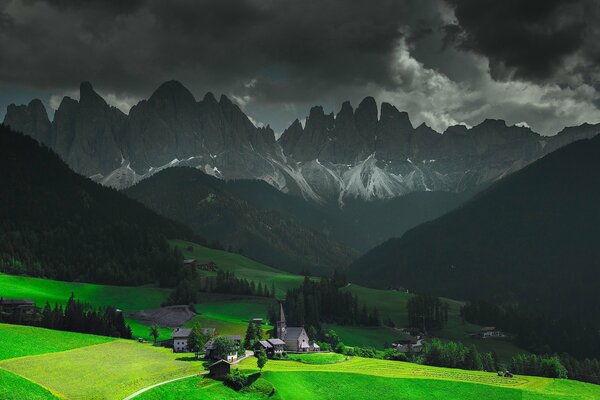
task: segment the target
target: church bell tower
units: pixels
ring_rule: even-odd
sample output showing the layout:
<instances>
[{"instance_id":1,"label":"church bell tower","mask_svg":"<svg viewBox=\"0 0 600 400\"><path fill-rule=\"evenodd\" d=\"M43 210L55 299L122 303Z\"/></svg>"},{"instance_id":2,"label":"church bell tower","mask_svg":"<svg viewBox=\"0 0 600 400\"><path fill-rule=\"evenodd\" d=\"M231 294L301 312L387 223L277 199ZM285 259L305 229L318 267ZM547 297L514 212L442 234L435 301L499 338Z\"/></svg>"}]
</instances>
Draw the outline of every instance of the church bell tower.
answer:
<instances>
[{"instance_id":1,"label":"church bell tower","mask_svg":"<svg viewBox=\"0 0 600 400\"><path fill-rule=\"evenodd\" d=\"M277 338L282 339L280 340L285 340L286 332L286 323L285 316L282 303L280 303L280 314L279 319L276 326L277 330Z\"/></svg>"}]
</instances>

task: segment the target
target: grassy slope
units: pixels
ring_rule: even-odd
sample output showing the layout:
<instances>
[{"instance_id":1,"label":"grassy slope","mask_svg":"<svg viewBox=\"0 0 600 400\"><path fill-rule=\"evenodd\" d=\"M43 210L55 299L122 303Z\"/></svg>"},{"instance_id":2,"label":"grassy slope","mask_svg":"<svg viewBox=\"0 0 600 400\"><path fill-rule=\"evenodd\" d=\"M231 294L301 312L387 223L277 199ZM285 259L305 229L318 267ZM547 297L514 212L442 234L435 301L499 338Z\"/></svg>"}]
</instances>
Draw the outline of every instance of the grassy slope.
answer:
<instances>
[{"instance_id":1,"label":"grassy slope","mask_svg":"<svg viewBox=\"0 0 600 400\"><path fill-rule=\"evenodd\" d=\"M288 359L308 364L327 364L340 362L346 360L348 357L341 354L330 352L324 353L302 354L288 354Z\"/></svg>"},{"instance_id":2,"label":"grassy slope","mask_svg":"<svg viewBox=\"0 0 600 400\"><path fill-rule=\"evenodd\" d=\"M199 315L185 325L190 326L196 322L200 322L203 326L216 328L218 333L223 334L244 334L247 327L249 319L256 317L266 319L268 307L273 300L266 298L244 296L228 295L206 295L206 301L196 304L195 308ZM270 329L270 326L265 325L264 329Z\"/></svg>"},{"instance_id":3,"label":"grassy slope","mask_svg":"<svg viewBox=\"0 0 600 400\"><path fill-rule=\"evenodd\" d=\"M9 298L25 298L34 300L38 306L43 307L45 302L65 304L71 293L74 293L77 299L97 307L111 305L126 311L132 311L159 307L166 298L170 290L150 287L128 287L67 282L30 277L9 275L0 273L0 297ZM141 337L149 340L150 338L147 326L135 321L128 320L134 337ZM161 336L166 336L170 335L171 330L163 329Z\"/></svg>"},{"instance_id":4,"label":"grassy slope","mask_svg":"<svg viewBox=\"0 0 600 400\"><path fill-rule=\"evenodd\" d=\"M68 351L2 361L0 367L24 377L47 388L59 397L68 398L97 399L121 399L141 388L173 378L197 373L202 370L201 363L176 360L183 355L174 353L170 350L123 340L115 341L95 346L84 347Z\"/></svg>"},{"instance_id":5,"label":"grassy slope","mask_svg":"<svg viewBox=\"0 0 600 400\"><path fill-rule=\"evenodd\" d=\"M72 291L80 299L96 306L110 304L127 311L159 307L168 294L168 290L148 287L135 288L64 282L0 274L0 296L8 298L30 298L42 305L45 301L56 302L65 302ZM171 244L180 247L186 258L207 259L215 261L221 269L234 272L237 276L265 284L269 287L275 282L277 296L282 298L288 288L296 287L301 284L303 277L282 272L238 254L206 248L189 242L174 240ZM207 327L215 327L221 334L240 334L244 332L249 317L265 317L269 300L264 298L212 294L195 306L201 315L195 319ZM458 313L461 303L450 299L450 321L443 330L434 334L443 338L475 344L482 351L496 350L501 360L505 361L520 350L510 342L495 340L479 340L469 339L467 334L479 330L476 325L461 323ZM352 284L345 289L359 296L360 301L379 309L382 318L390 318L399 326L407 326L405 307L409 294L396 291L371 289ZM380 349L385 342L391 343L399 334L393 329L384 327L374 328L343 326L332 326L346 345L372 346ZM135 337L140 337L150 340L148 325L129 319ZM169 338L171 330L163 327L160 338ZM192 245L192 250L188 252L187 247Z\"/></svg>"},{"instance_id":6,"label":"grassy slope","mask_svg":"<svg viewBox=\"0 0 600 400\"><path fill-rule=\"evenodd\" d=\"M169 290L149 287L128 287L67 282L19 276L0 274L0 296L7 298L25 298L34 300L41 307L47 300L52 304L57 303L65 304L72 292L79 300L95 306L113 305L124 310L138 310L157 307L168 297Z\"/></svg>"},{"instance_id":7,"label":"grassy slope","mask_svg":"<svg viewBox=\"0 0 600 400\"><path fill-rule=\"evenodd\" d=\"M600 394L600 387L572 381L519 376L512 379L500 378L493 373L438 368L406 363L368 359L354 358L348 361L324 365L312 365L289 361L277 361L269 360L261 378L274 385L276 392L272 399L288 400L293 399L363 399L367 398L390 399L409 399L413 400L430 399L456 400L503 399L553 400L597 399ZM221 383L207 379L191 378L156 388L142 395L139 400L158 399L256 399L256 394L246 395L229 389ZM241 363L241 369L251 372L256 371L255 361L250 359Z\"/></svg>"},{"instance_id":8,"label":"grassy slope","mask_svg":"<svg viewBox=\"0 0 600 400\"><path fill-rule=\"evenodd\" d=\"M0 324L0 361L17 357L57 352L110 342L116 340L113 338L76 333L59 331L33 327L16 325Z\"/></svg>"},{"instance_id":9,"label":"grassy slope","mask_svg":"<svg viewBox=\"0 0 600 400\"><path fill-rule=\"evenodd\" d=\"M56 397L47 390L24 378L4 370L0 369L0 399L7 400L20 400L24 399L35 400L39 400L56 399Z\"/></svg>"},{"instance_id":10,"label":"grassy slope","mask_svg":"<svg viewBox=\"0 0 600 400\"><path fill-rule=\"evenodd\" d=\"M279 298L283 297L287 289L300 286L304 277L283 272L274 268L265 265L238 254L219 250L211 249L185 241L177 240L172 240L171 244L179 247L182 251L185 258L194 258L200 260L211 260L215 262L220 269L234 272L236 276L248 279L257 283L261 282L271 288L271 284L274 283L276 288L276 293ZM192 246L192 251L187 250L188 246Z\"/></svg>"}]
</instances>

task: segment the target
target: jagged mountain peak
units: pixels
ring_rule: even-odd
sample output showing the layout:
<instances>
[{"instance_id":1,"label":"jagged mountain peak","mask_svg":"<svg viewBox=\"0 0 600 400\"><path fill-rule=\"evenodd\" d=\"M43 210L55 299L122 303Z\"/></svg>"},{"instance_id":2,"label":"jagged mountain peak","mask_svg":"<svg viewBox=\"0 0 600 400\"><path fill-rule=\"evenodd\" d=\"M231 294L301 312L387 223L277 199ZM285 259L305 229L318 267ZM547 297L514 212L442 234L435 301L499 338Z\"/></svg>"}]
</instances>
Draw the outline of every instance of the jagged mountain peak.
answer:
<instances>
[{"instance_id":1,"label":"jagged mountain peak","mask_svg":"<svg viewBox=\"0 0 600 400\"><path fill-rule=\"evenodd\" d=\"M566 129L554 137L542 137L526 127L508 126L501 120L486 120L471 129L460 125L450 127L441 135L423 123L415 129L407 113L388 103L381 103L380 113L374 97L365 97L354 110L350 102L343 102L337 115L325 112L322 106L312 106L304 126L296 118L277 141L270 126L256 127L239 106L223 94L218 101L210 91L198 103L187 88L177 81L168 81L159 86L148 100L142 100L126 115L106 103L89 82L82 82L80 102L64 97L51 123L41 102L37 100L21 106L9 105L4 123L33 137L51 147L76 171L109 185L121 188L170 166L179 165L195 167L215 176L227 179L261 179L287 193L299 194L308 199L343 203L344 197L388 198L422 190L461 191L482 183L491 182L519 169L546 154L575 140L593 136L600 131L600 125L585 125Z\"/></svg>"},{"instance_id":2,"label":"jagged mountain peak","mask_svg":"<svg viewBox=\"0 0 600 400\"><path fill-rule=\"evenodd\" d=\"M192 93L180 82L176 80L170 80L160 85L154 92L149 99L149 102L154 103L166 100L170 100L181 103L195 103L195 99Z\"/></svg>"},{"instance_id":3,"label":"jagged mountain peak","mask_svg":"<svg viewBox=\"0 0 600 400\"><path fill-rule=\"evenodd\" d=\"M202 102L207 103L213 104L217 104L217 101L214 94L210 91L206 93L202 101Z\"/></svg>"}]
</instances>

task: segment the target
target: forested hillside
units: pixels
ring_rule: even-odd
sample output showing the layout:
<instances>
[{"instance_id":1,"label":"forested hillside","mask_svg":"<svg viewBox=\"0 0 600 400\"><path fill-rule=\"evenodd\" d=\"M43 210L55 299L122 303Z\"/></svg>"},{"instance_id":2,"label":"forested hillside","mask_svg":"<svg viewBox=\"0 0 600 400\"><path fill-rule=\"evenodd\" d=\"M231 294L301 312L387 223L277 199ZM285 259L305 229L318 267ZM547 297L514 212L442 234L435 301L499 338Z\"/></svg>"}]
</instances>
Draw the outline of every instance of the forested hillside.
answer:
<instances>
[{"instance_id":1,"label":"forested hillside","mask_svg":"<svg viewBox=\"0 0 600 400\"><path fill-rule=\"evenodd\" d=\"M16 274L26 274L71 281L83 281L123 285L145 284L158 282L163 285L173 285L178 269L181 265L181 256L169 247L166 238L180 238L199 239L189 229L154 213L139 203L114 190L99 185L73 172L56 154L33 139L0 125L0 271Z\"/></svg>"},{"instance_id":2,"label":"forested hillside","mask_svg":"<svg viewBox=\"0 0 600 400\"><path fill-rule=\"evenodd\" d=\"M262 202L252 202L244 200L230 189L236 182L229 184L222 180L207 175L196 169L180 167L166 169L124 191L127 195L142 202L150 208L168 217L186 224L212 241L218 241L228 249L236 251L269 265L295 272L309 270L314 273L328 273L332 268L344 268L358 255L356 251L330 239L323 233L312 229L300 219L269 207L268 201ZM310 209L310 204L300 199L292 199L303 203Z\"/></svg>"},{"instance_id":3,"label":"forested hillside","mask_svg":"<svg viewBox=\"0 0 600 400\"><path fill-rule=\"evenodd\" d=\"M600 279L598 238L600 234L600 137L574 143L549 155L492 186L458 209L436 220L422 225L408 232L401 239L392 239L364 255L351 266L348 272L354 281L380 287L395 285L401 285L413 290L462 299L485 299L504 304L515 302L525 309L541 311L549 315L598 320L600 313L600 304L597 299L597 283Z\"/></svg>"}]
</instances>

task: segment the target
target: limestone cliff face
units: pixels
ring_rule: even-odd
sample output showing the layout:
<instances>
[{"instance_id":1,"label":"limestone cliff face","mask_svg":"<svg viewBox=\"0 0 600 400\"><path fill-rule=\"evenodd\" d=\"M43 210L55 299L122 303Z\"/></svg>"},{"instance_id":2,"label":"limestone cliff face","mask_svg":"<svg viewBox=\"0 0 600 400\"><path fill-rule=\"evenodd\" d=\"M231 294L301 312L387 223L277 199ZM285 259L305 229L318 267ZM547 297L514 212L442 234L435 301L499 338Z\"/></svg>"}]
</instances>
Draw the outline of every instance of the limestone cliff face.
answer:
<instances>
[{"instance_id":1,"label":"limestone cliff face","mask_svg":"<svg viewBox=\"0 0 600 400\"><path fill-rule=\"evenodd\" d=\"M26 105L8 107L4 123L33 137L55 150L75 171L116 188L128 187L164 168L176 165L193 166L213 176L229 179L262 179L282 191L320 202L342 202L348 198L372 199L393 197L416 191L461 191L482 183L492 182L575 140L595 136L600 130L600 126L587 124L566 129L552 137L541 136L525 127L507 126L502 120L487 120L470 129L460 125L450 127L441 135L425 125L413 127L408 114L387 103L382 103L380 111L373 97L363 99L355 110L349 102L342 103L339 112L326 114L321 106L311 108L304 127L296 119L277 141L271 127L256 127L237 105L223 95L218 100L209 92L199 102L179 81L164 82L147 100L140 101L127 115L106 103L87 81L81 84L79 101L64 97L51 123L41 101L35 100Z\"/></svg>"}]
</instances>

